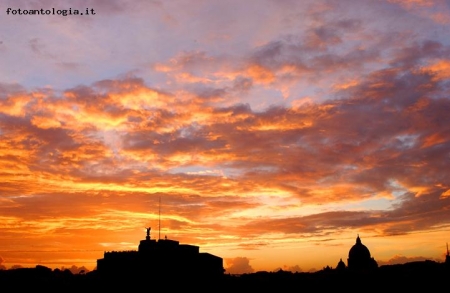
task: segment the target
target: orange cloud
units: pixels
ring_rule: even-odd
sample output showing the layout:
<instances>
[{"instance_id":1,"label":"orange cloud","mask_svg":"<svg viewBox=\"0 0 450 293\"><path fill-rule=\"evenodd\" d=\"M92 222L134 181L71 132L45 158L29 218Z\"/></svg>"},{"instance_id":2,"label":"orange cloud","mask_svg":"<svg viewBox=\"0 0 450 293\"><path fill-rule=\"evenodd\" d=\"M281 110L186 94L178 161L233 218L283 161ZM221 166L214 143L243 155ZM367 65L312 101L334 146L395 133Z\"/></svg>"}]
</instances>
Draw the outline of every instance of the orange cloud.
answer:
<instances>
[{"instance_id":1,"label":"orange cloud","mask_svg":"<svg viewBox=\"0 0 450 293\"><path fill-rule=\"evenodd\" d=\"M422 148L425 148L430 147L437 144L443 143L449 140L448 139L448 138L439 133L435 133L431 135L426 137L422 145Z\"/></svg>"},{"instance_id":2,"label":"orange cloud","mask_svg":"<svg viewBox=\"0 0 450 293\"><path fill-rule=\"evenodd\" d=\"M433 74L433 78L438 81L448 79L450 78L450 60L440 60L428 66L423 68L424 71L430 72Z\"/></svg>"},{"instance_id":3,"label":"orange cloud","mask_svg":"<svg viewBox=\"0 0 450 293\"><path fill-rule=\"evenodd\" d=\"M254 64L248 67L247 72L249 76L257 82L260 83L265 84L269 84L275 81L275 73L268 69L260 65Z\"/></svg>"},{"instance_id":4,"label":"orange cloud","mask_svg":"<svg viewBox=\"0 0 450 293\"><path fill-rule=\"evenodd\" d=\"M353 79L346 82L334 85L334 89L337 90L345 90L351 87L357 86L359 82L355 79Z\"/></svg>"},{"instance_id":5,"label":"orange cloud","mask_svg":"<svg viewBox=\"0 0 450 293\"><path fill-rule=\"evenodd\" d=\"M58 121L48 117L36 116L35 116L31 119L31 123L37 127L44 129L53 128L57 128L61 127L61 122Z\"/></svg>"},{"instance_id":6,"label":"orange cloud","mask_svg":"<svg viewBox=\"0 0 450 293\"><path fill-rule=\"evenodd\" d=\"M0 111L9 115L15 116L22 117L25 115L26 111L26 106L32 101L32 97L28 96L29 95L18 94L7 98L4 102L0 104Z\"/></svg>"},{"instance_id":7,"label":"orange cloud","mask_svg":"<svg viewBox=\"0 0 450 293\"><path fill-rule=\"evenodd\" d=\"M447 190L441 194L441 197L446 198L446 197L450 197L450 189Z\"/></svg>"}]
</instances>

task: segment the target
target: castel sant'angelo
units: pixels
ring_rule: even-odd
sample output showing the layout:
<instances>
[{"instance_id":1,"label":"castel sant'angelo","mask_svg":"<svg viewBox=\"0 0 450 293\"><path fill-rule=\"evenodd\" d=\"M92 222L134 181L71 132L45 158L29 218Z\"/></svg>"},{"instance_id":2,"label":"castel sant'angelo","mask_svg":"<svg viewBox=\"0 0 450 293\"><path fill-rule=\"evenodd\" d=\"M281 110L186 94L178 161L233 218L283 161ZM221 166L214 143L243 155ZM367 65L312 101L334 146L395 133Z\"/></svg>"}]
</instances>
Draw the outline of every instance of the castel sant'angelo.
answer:
<instances>
[{"instance_id":1,"label":"castel sant'angelo","mask_svg":"<svg viewBox=\"0 0 450 293\"><path fill-rule=\"evenodd\" d=\"M218 277L224 274L223 259L209 253L200 252L198 246L185 244L181 244L177 241L165 238L156 240L150 237L151 228L147 228L147 234L144 240L141 240L137 251L113 251L104 253L104 258L97 260L97 270L99 274L111 276L116 274L137 276L142 275L163 276L163 275L191 277L200 275L206 277Z\"/></svg>"}]
</instances>

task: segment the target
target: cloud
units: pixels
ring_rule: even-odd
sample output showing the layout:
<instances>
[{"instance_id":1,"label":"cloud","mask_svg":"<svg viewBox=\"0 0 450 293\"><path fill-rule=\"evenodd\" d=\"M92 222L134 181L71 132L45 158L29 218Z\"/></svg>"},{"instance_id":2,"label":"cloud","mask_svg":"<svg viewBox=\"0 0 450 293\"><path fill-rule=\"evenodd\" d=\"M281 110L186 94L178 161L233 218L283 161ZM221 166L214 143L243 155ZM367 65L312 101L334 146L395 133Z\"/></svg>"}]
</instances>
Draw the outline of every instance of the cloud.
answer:
<instances>
[{"instance_id":1,"label":"cloud","mask_svg":"<svg viewBox=\"0 0 450 293\"><path fill-rule=\"evenodd\" d=\"M377 260L377 262L379 266L386 265L390 265L403 264L411 262L420 262L424 261L429 260L440 262L441 262L441 260L437 260L424 257L420 256L414 257L408 257L401 255L396 255L387 261L381 261Z\"/></svg>"},{"instance_id":2,"label":"cloud","mask_svg":"<svg viewBox=\"0 0 450 293\"><path fill-rule=\"evenodd\" d=\"M252 273L255 271L254 270L250 264L250 260L248 258L244 257L236 257L234 258L227 258L225 259L226 263L226 267L225 269L227 274L239 274Z\"/></svg>"},{"instance_id":3,"label":"cloud","mask_svg":"<svg viewBox=\"0 0 450 293\"><path fill-rule=\"evenodd\" d=\"M69 268L61 267L61 271L69 270L72 274L84 274L90 272L90 270L83 266L79 267L75 265L73 265Z\"/></svg>"},{"instance_id":4,"label":"cloud","mask_svg":"<svg viewBox=\"0 0 450 293\"><path fill-rule=\"evenodd\" d=\"M447 2L442 0L433 0L429 1L421 0L388 0L388 1L399 5L403 8L426 19L430 19L437 23L444 24L448 24L450 21L450 10Z\"/></svg>"},{"instance_id":5,"label":"cloud","mask_svg":"<svg viewBox=\"0 0 450 293\"><path fill-rule=\"evenodd\" d=\"M181 208L176 214L185 219L175 225L195 220L199 212L194 206L209 206L210 215L232 213L232 208L225 210L206 199L206 195L263 194L282 194L293 201L292 210L304 204L336 203L343 204L377 198L394 199L394 194L403 194L402 203L395 203L396 211L350 212L323 212L317 215L248 221L235 229L251 235L270 232L299 233L321 229L316 220L321 217L328 227L353 226L353 215L358 215L354 223L383 224L387 234L401 233L403 229L427 225L424 220L386 225L398 213L426 200L430 209L444 204L449 183L443 174L448 132L447 122L448 99L430 96L430 87L437 93L446 86L431 73L400 66L373 72L353 86L338 91L340 98L319 103L304 103L295 108L273 106L257 112L244 103L227 107L199 102L197 95L181 96L153 89L136 77L99 81L90 86L80 86L66 91L58 98L52 91L21 92L11 91L6 100L0 122L4 131L4 151L3 163L29 176L45 171L45 180L35 180L31 186L28 179L20 180L12 173L5 173L4 178L15 178L15 193L33 195L37 185L44 199L59 191L63 175L72 192L107 192L112 200L116 191L138 199L142 192L161 192L174 199L182 196L184 202L191 204L187 210ZM231 206L236 205L251 210L277 211L247 198L238 201L223 198L222 203ZM436 224L447 221L446 216L425 218ZM81 211L84 204L73 199L73 212ZM222 170L206 174L206 170ZM428 184L431 177L435 184Z\"/></svg>"},{"instance_id":6,"label":"cloud","mask_svg":"<svg viewBox=\"0 0 450 293\"><path fill-rule=\"evenodd\" d=\"M303 272L303 271L300 267L299 265L290 266L286 265L282 265L284 266L277 268L274 270L272 271L276 272L281 270L282 271L297 272Z\"/></svg>"}]
</instances>

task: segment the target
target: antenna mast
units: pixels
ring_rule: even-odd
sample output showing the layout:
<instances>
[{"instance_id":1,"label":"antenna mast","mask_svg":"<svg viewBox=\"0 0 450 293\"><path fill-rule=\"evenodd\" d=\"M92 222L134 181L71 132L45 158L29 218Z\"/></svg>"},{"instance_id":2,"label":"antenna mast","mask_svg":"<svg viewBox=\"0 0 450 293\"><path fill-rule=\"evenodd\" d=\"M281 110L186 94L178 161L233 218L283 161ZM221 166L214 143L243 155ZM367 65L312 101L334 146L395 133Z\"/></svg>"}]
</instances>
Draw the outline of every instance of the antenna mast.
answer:
<instances>
[{"instance_id":1,"label":"antenna mast","mask_svg":"<svg viewBox=\"0 0 450 293\"><path fill-rule=\"evenodd\" d=\"M158 240L160 240L161 223L161 197L159 197L159 229Z\"/></svg>"}]
</instances>

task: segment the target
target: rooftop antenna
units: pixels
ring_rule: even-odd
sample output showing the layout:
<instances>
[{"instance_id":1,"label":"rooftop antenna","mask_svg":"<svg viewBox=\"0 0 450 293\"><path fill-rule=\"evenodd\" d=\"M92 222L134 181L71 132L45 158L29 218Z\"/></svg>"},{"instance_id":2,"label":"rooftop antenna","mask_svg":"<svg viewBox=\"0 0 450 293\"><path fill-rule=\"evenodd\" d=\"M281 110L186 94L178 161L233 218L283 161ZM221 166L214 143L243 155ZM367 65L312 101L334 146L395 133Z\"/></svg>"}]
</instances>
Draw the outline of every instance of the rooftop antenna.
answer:
<instances>
[{"instance_id":1,"label":"rooftop antenna","mask_svg":"<svg viewBox=\"0 0 450 293\"><path fill-rule=\"evenodd\" d=\"M161 223L161 197L159 197L159 225L158 240L160 240Z\"/></svg>"}]
</instances>

